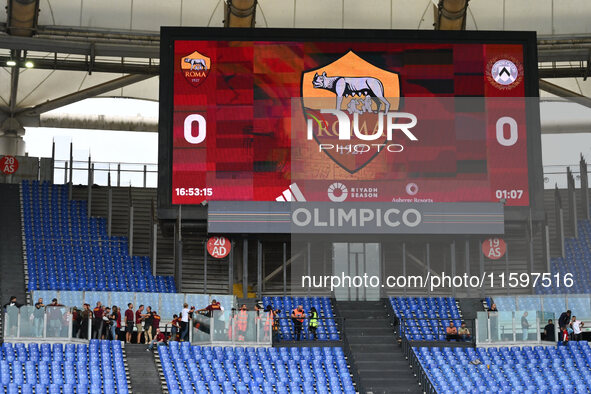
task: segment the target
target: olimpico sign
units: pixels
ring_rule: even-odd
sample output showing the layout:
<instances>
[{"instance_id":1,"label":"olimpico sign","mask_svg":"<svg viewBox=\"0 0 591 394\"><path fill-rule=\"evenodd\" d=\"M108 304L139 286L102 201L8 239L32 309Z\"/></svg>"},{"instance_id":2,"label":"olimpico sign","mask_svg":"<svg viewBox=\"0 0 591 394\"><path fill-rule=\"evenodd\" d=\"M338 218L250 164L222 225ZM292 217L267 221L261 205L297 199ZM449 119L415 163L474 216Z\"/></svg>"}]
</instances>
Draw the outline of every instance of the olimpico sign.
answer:
<instances>
[{"instance_id":1,"label":"olimpico sign","mask_svg":"<svg viewBox=\"0 0 591 394\"><path fill-rule=\"evenodd\" d=\"M212 233L280 233L303 234L492 234L504 234L504 206L499 203L387 203L377 202L373 203L351 202L334 203L330 202L252 202L245 204L240 202L212 201L208 204L208 231Z\"/></svg>"},{"instance_id":2,"label":"olimpico sign","mask_svg":"<svg viewBox=\"0 0 591 394\"><path fill-rule=\"evenodd\" d=\"M316 208L310 209L301 207L294 210L291 214L292 225L299 227L307 227L311 225L315 227L338 228L342 228L373 227L377 228L388 227L394 228L399 226L416 227L421 223L421 213L416 208L409 208L402 211L396 208L380 209L382 208L330 208L326 209Z\"/></svg>"}]
</instances>

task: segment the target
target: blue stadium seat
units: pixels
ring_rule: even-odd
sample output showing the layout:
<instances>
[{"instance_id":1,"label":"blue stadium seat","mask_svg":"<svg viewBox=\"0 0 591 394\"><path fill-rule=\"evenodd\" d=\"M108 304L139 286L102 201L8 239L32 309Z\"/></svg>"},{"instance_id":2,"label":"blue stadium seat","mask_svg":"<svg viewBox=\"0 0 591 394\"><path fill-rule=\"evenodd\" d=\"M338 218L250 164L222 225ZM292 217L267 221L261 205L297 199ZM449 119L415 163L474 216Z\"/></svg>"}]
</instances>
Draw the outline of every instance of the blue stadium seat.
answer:
<instances>
[{"instance_id":1,"label":"blue stadium seat","mask_svg":"<svg viewBox=\"0 0 591 394\"><path fill-rule=\"evenodd\" d=\"M113 393L124 394L128 392L128 385L122 351L121 342L117 341L107 341L91 340L89 344L41 344L32 343L25 345L21 343L15 344L5 343L0 346L0 390L10 393L72 393L89 392L88 386L91 380L95 386L89 391L103 393Z\"/></svg>"},{"instance_id":2,"label":"blue stadium seat","mask_svg":"<svg viewBox=\"0 0 591 394\"><path fill-rule=\"evenodd\" d=\"M445 340L445 329L452 321L458 328L461 324L462 314L454 297L391 297L390 302L395 314L404 324L401 323L401 330L410 341L430 341Z\"/></svg>"},{"instance_id":3,"label":"blue stadium seat","mask_svg":"<svg viewBox=\"0 0 591 394\"><path fill-rule=\"evenodd\" d=\"M177 292L173 277L153 277L151 270L150 258L146 256L130 256L127 237L108 236L105 218L88 217L87 201L68 200L68 188L64 185L53 185L47 182L23 181L21 188L23 219L23 231L25 235L25 246L29 275L28 290L120 291L171 293Z\"/></svg>"},{"instance_id":4,"label":"blue stadium seat","mask_svg":"<svg viewBox=\"0 0 591 394\"><path fill-rule=\"evenodd\" d=\"M566 273L572 273L574 279L573 286L569 287L563 286L558 287L555 283L552 286L544 287L540 280L535 289L537 294L587 294L591 293L591 254L591 222L588 220L580 220L578 223L578 238L565 238L565 258L559 257L551 259L551 275L558 274L563 275Z\"/></svg>"},{"instance_id":5,"label":"blue stadium seat","mask_svg":"<svg viewBox=\"0 0 591 394\"><path fill-rule=\"evenodd\" d=\"M210 347L192 346L187 343L172 342L167 346L158 347L164 376L170 393L290 393L341 393L354 394L355 390L342 348L337 347L313 348L254 348Z\"/></svg>"},{"instance_id":6,"label":"blue stadium seat","mask_svg":"<svg viewBox=\"0 0 591 394\"><path fill-rule=\"evenodd\" d=\"M550 347L537 346L533 348L529 346L493 348L487 349L422 347L413 349L436 391L441 393L462 392L498 392L502 393L525 392L531 393L544 392L587 393L591 383L591 349L587 342L570 342L568 346ZM481 361L478 366L470 362Z\"/></svg>"}]
</instances>

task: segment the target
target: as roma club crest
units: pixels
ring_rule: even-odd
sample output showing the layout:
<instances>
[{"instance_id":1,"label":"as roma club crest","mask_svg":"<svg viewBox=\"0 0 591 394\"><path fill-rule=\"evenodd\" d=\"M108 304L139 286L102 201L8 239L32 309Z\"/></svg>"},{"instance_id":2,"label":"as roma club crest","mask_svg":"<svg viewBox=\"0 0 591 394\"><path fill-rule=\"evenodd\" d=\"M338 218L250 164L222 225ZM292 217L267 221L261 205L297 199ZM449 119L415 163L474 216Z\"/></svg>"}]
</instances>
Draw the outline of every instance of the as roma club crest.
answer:
<instances>
[{"instance_id":1,"label":"as roma club crest","mask_svg":"<svg viewBox=\"0 0 591 394\"><path fill-rule=\"evenodd\" d=\"M398 110L400 102L400 83L398 74L377 67L363 59L351 50L339 59L327 65L302 73L302 100L307 123L314 125L307 132L308 139L314 139L325 153L342 168L352 175L371 162L374 158L388 147L386 128L388 113ZM323 149L327 147L333 147L336 149Z\"/></svg>"},{"instance_id":2,"label":"as roma club crest","mask_svg":"<svg viewBox=\"0 0 591 394\"><path fill-rule=\"evenodd\" d=\"M211 68L211 62L210 58L196 51L180 59L180 65L182 74L188 82L195 87L199 86L207 77Z\"/></svg>"}]
</instances>

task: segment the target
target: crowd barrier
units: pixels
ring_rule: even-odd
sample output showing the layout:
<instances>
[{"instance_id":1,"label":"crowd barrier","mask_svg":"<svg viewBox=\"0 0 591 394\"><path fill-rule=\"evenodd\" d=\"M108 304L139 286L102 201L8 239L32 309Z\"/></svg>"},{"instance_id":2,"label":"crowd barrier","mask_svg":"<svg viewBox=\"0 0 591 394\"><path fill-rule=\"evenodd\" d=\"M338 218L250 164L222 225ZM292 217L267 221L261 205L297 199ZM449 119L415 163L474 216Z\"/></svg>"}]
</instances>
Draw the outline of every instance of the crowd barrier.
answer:
<instances>
[{"instance_id":1,"label":"crowd barrier","mask_svg":"<svg viewBox=\"0 0 591 394\"><path fill-rule=\"evenodd\" d=\"M228 346L271 346L273 338L272 325L273 327L273 320L267 312L231 310L226 310L222 311L214 311L212 318L195 313L192 323L190 340L192 344L199 345Z\"/></svg>"},{"instance_id":2,"label":"crowd barrier","mask_svg":"<svg viewBox=\"0 0 591 394\"><path fill-rule=\"evenodd\" d=\"M33 306L26 305L19 308L15 306L7 306L4 312L4 340L51 340L70 341L74 339L88 340L91 336L91 319L85 322L83 321L79 324L72 324L73 320L72 316L73 309L65 306L48 306L44 308L37 308Z\"/></svg>"},{"instance_id":3,"label":"crowd barrier","mask_svg":"<svg viewBox=\"0 0 591 394\"><path fill-rule=\"evenodd\" d=\"M476 346L495 345L515 345L520 343L529 345L533 344L556 343L556 341L552 342L543 340L541 335L550 318L555 324L555 340L559 339L558 330L558 325L554 313L537 311L529 310L531 311L510 311L488 312L477 312L476 327Z\"/></svg>"},{"instance_id":4,"label":"crowd barrier","mask_svg":"<svg viewBox=\"0 0 591 394\"><path fill-rule=\"evenodd\" d=\"M87 303L93 308L99 300L104 305L111 307L115 305L119 307L122 314L127 308L128 303L132 303L135 311L140 305L151 306L161 317L162 322L170 322L175 314L180 315L184 303L188 303L189 307L193 306L197 309L205 308L214 298L226 310L231 310L236 304L236 299L234 295L199 294L185 293L158 293L136 292L112 292L90 291L65 291L37 290L32 292L32 299L35 304L39 298L43 298L44 304L50 304L53 298L57 298L60 304L71 307L75 306L81 308L83 303Z\"/></svg>"}]
</instances>

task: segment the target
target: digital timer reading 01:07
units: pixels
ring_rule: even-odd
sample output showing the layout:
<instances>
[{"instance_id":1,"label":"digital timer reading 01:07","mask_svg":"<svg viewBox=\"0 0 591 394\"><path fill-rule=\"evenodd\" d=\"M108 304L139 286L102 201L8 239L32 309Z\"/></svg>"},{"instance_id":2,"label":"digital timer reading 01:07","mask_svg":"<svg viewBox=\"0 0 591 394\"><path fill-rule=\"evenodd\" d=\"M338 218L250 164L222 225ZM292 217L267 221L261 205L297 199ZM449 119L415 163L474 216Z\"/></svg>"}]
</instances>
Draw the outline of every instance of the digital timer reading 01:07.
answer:
<instances>
[{"instance_id":1,"label":"digital timer reading 01:07","mask_svg":"<svg viewBox=\"0 0 591 394\"><path fill-rule=\"evenodd\" d=\"M213 196L213 188L209 187L211 188L177 188L176 187L175 192L177 196L205 196L209 197Z\"/></svg>"},{"instance_id":2,"label":"digital timer reading 01:07","mask_svg":"<svg viewBox=\"0 0 591 394\"><path fill-rule=\"evenodd\" d=\"M507 199L518 200L522 198L524 191L522 190L496 190L495 195L496 199Z\"/></svg>"}]
</instances>

